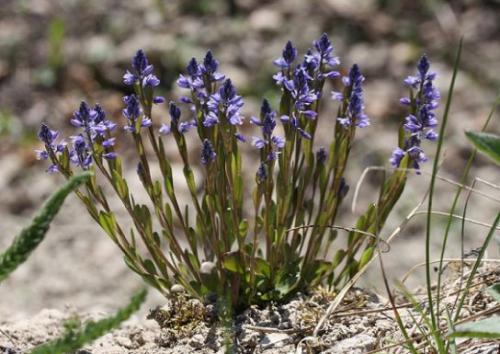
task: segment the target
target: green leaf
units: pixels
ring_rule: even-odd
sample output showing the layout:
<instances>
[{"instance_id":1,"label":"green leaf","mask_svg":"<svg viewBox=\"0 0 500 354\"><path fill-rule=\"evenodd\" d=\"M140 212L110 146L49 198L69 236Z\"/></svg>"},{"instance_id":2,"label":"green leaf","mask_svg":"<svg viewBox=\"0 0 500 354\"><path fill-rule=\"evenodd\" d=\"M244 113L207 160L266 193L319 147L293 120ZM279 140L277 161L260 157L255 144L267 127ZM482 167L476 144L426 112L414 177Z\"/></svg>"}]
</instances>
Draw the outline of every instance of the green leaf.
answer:
<instances>
[{"instance_id":1,"label":"green leaf","mask_svg":"<svg viewBox=\"0 0 500 354\"><path fill-rule=\"evenodd\" d=\"M113 214L108 213L103 211L102 210L99 214L99 224L101 227L110 237L115 238L116 222L115 218L114 218Z\"/></svg>"},{"instance_id":2,"label":"green leaf","mask_svg":"<svg viewBox=\"0 0 500 354\"><path fill-rule=\"evenodd\" d=\"M148 259L147 259L143 261L143 265L146 270L151 274L157 275L157 273L155 265L152 260Z\"/></svg>"},{"instance_id":3,"label":"green leaf","mask_svg":"<svg viewBox=\"0 0 500 354\"><path fill-rule=\"evenodd\" d=\"M455 337L482 338L500 338L500 316L492 316L492 317L474 322L470 323L466 323L456 326L454 331L447 335L452 338Z\"/></svg>"},{"instance_id":4,"label":"green leaf","mask_svg":"<svg viewBox=\"0 0 500 354\"><path fill-rule=\"evenodd\" d=\"M500 136L493 134L481 132L475 132L469 131L465 133L470 142L480 151L491 158L498 164L500 164Z\"/></svg>"},{"instance_id":5,"label":"green leaf","mask_svg":"<svg viewBox=\"0 0 500 354\"><path fill-rule=\"evenodd\" d=\"M245 219L244 219L240 222L239 229L239 233L241 238L244 239L246 236L248 232L248 226L249 228L248 221Z\"/></svg>"},{"instance_id":6,"label":"green leaf","mask_svg":"<svg viewBox=\"0 0 500 354\"><path fill-rule=\"evenodd\" d=\"M57 191L48 199L41 209L33 219L31 224L22 230L20 234L15 238L12 244L4 253L0 254L0 282L3 280L20 265L24 262L33 251L43 240L51 222L59 211L66 197L81 184L89 180L92 175L90 172L85 172L71 178Z\"/></svg>"},{"instance_id":7,"label":"green leaf","mask_svg":"<svg viewBox=\"0 0 500 354\"><path fill-rule=\"evenodd\" d=\"M192 170L189 166L185 166L183 170L186 180L188 187L191 193L196 194L196 185L194 175Z\"/></svg>"},{"instance_id":8,"label":"green leaf","mask_svg":"<svg viewBox=\"0 0 500 354\"><path fill-rule=\"evenodd\" d=\"M245 272L244 271L239 253L234 252L228 255L224 256L223 264L224 268L231 272L243 274Z\"/></svg>"},{"instance_id":9,"label":"green leaf","mask_svg":"<svg viewBox=\"0 0 500 354\"><path fill-rule=\"evenodd\" d=\"M487 288L487 293L493 297L497 302L500 302L500 283L497 283L491 286L492 287Z\"/></svg>"},{"instance_id":10,"label":"green leaf","mask_svg":"<svg viewBox=\"0 0 500 354\"><path fill-rule=\"evenodd\" d=\"M142 289L134 295L127 306L121 309L113 316L95 322L90 320L83 329L78 329L78 324L73 321L66 326L66 330L60 338L43 345L36 347L30 354L61 354L75 351L87 344L95 340L109 332L113 329L117 327L139 309L146 297L147 293L146 289Z\"/></svg>"},{"instance_id":11,"label":"green leaf","mask_svg":"<svg viewBox=\"0 0 500 354\"><path fill-rule=\"evenodd\" d=\"M265 260L261 258L256 258L255 261L255 270L256 274L262 275L266 277L270 277L270 268L269 263Z\"/></svg>"},{"instance_id":12,"label":"green leaf","mask_svg":"<svg viewBox=\"0 0 500 354\"><path fill-rule=\"evenodd\" d=\"M359 263L359 268L361 268L371 260L374 252L374 247L369 247L367 248L366 248L360 258Z\"/></svg>"}]
</instances>

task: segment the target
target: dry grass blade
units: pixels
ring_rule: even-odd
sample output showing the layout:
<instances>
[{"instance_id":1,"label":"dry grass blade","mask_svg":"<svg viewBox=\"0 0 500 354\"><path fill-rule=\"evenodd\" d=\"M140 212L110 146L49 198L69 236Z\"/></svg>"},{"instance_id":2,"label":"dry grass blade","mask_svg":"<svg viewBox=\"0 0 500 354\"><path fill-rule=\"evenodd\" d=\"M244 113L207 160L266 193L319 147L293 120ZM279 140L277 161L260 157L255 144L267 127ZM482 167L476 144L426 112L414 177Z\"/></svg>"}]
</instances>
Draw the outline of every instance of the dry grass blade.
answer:
<instances>
[{"instance_id":1,"label":"dry grass blade","mask_svg":"<svg viewBox=\"0 0 500 354\"><path fill-rule=\"evenodd\" d=\"M287 229L285 232L287 233L292 231L310 228L319 227L325 227L327 228L343 230L349 232L354 232L368 236L373 238L383 243L386 248L386 249L381 251L385 253L390 251L390 245L384 240L382 240L374 234L369 232L364 231L354 228L336 225L328 225L324 226L320 225L316 225L312 224L313 225L303 225Z\"/></svg>"},{"instance_id":2,"label":"dry grass blade","mask_svg":"<svg viewBox=\"0 0 500 354\"><path fill-rule=\"evenodd\" d=\"M407 279L414 271L420 267L424 266L427 263L423 262L412 266L410 270L405 273L401 280L403 284ZM460 258L446 258L442 261L449 262L462 262L466 263L471 262L475 262L478 260L475 258L464 259ZM481 262L490 263L500 263L500 259L482 259ZM434 260L429 263L432 264L436 264L440 262L440 260Z\"/></svg>"},{"instance_id":3,"label":"dry grass blade","mask_svg":"<svg viewBox=\"0 0 500 354\"><path fill-rule=\"evenodd\" d=\"M396 169L388 167L380 166L371 166L364 169L356 185L351 208L352 212L355 213L356 209L357 201L361 187L368 173L372 171L384 171L391 170L412 171L411 169L399 168ZM465 185L448 178L442 176L437 173L436 178L451 185L457 186L469 191L482 196L487 199L500 203L500 199L493 197L489 194L478 190L468 185ZM476 177L476 180L489 186L496 189L500 189L500 187L492 183ZM419 171L424 175L428 176L432 176L432 173L424 170Z\"/></svg>"}]
</instances>

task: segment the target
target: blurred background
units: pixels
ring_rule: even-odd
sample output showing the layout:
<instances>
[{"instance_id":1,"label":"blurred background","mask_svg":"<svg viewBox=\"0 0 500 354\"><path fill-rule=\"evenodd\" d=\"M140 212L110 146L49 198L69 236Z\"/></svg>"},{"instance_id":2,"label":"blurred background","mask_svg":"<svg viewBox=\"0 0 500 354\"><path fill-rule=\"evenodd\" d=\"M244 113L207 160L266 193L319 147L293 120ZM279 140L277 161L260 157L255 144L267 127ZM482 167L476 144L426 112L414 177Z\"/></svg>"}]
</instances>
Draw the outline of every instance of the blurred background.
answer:
<instances>
[{"instance_id":1,"label":"blurred background","mask_svg":"<svg viewBox=\"0 0 500 354\"><path fill-rule=\"evenodd\" d=\"M396 131L405 114L398 101L405 93L401 80L415 71L414 66L421 53L427 53L438 76L437 84L445 101L459 38L464 35L464 49L445 144L445 161L440 174L457 181L471 150L464 137L463 130L480 130L500 89L500 0L426 1L386 0L288 0L274 1L252 0L158 0L131 1L110 0L0 0L0 249L5 247L62 179L58 176L45 174L46 165L36 161L33 149L40 147L35 134L41 122L71 135L69 119L83 98L90 103L99 102L116 122L123 123L121 97L129 91L120 80L136 50L142 48L147 54L162 82L160 91L168 100L178 98L181 93L174 82L192 56L201 58L209 48L220 62L220 70L231 78L245 99L244 113L247 117L258 112L262 97L267 97L276 108L280 94L271 77L275 70L271 60L278 58L286 41L291 39L302 55L324 31L330 36L341 62L340 70L345 74L353 63L358 63L366 77L365 94L366 110L372 121L372 126L359 132L349 168L350 204L353 189L363 170L370 165L387 166L390 153L396 144ZM141 281L125 267L119 251L91 220L76 199L71 197L54 223L46 240L30 259L0 287L0 319L32 315L44 308L61 308L68 306L77 310L110 310L124 302ZM424 258L424 240L423 217L418 215L395 241L385 258L391 279L399 277ZM389 235L422 197L429 179L423 175L410 177L409 185L386 227L383 235ZM371 173L363 185L355 214L346 205L338 222L347 227L377 193L381 178ZM472 196L467 216L489 223L498 209L499 203L480 196ZM471 175L500 185L499 169L478 155ZM446 211L452 200L454 188L447 183L437 182L436 210ZM467 224L465 250L479 247L488 229ZM334 104L325 104L321 117L326 123L319 140L326 145L333 134L331 120L336 111ZM435 217L434 254L438 254L445 218ZM460 222L453 225L449 256L458 256ZM381 279L375 264L361 283L377 289ZM500 191L479 183L478 189L498 200ZM166 106L159 107L154 118L156 124L167 119ZM493 119L489 130L499 132L498 112ZM150 307L162 303L161 297L150 296ZM140 186L130 164L132 185ZM418 271L410 283L421 284ZM428 144L425 149L431 156L435 146ZM250 135L254 130L247 124L243 129ZM249 161L255 152L247 146ZM126 144L122 142L121 147L127 157ZM256 171L248 168L250 180ZM424 169L431 171L431 162Z\"/></svg>"}]
</instances>

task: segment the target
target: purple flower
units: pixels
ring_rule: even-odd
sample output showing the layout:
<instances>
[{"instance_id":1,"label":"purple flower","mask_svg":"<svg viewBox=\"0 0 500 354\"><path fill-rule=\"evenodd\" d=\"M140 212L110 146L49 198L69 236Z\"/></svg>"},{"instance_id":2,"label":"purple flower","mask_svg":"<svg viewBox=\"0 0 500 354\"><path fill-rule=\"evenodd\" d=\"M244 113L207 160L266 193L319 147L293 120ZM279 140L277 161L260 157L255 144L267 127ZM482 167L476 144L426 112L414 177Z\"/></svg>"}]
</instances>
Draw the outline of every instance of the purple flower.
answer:
<instances>
[{"instance_id":1,"label":"purple flower","mask_svg":"<svg viewBox=\"0 0 500 354\"><path fill-rule=\"evenodd\" d=\"M235 133L234 136L235 134L236 139L240 141L241 142L246 142L247 140L247 139L243 134L239 133Z\"/></svg>"},{"instance_id":2,"label":"purple flower","mask_svg":"<svg viewBox=\"0 0 500 354\"><path fill-rule=\"evenodd\" d=\"M202 148L201 157L201 162L203 165L207 165L212 162L215 158L216 154L211 143L208 139L204 139Z\"/></svg>"},{"instance_id":3,"label":"purple flower","mask_svg":"<svg viewBox=\"0 0 500 354\"><path fill-rule=\"evenodd\" d=\"M342 177L340 183L339 188L337 194L338 198L343 199L347 194L349 190L349 186L346 182L346 181L344 177Z\"/></svg>"},{"instance_id":4,"label":"purple flower","mask_svg":"<svg viewBox=\"0 0 500 354\"><path fill-rule=\"evenodd\" d=\"M153 67L150 65L146 56L142 49L139 49L136 53L136 54L132 60L132 65L135 70L139 73L144 75L148 75L149 74L153 71Z\"/></svg>"},{"instance_id":5,"label":"purple flower","mask_svg":"<svg viewBox=\"0 0 500 354\"><path fill-rule=\"evenodd\" d=\"M36 155L36 159L39 160L47 160L49 156L48 152L45 150L37 150L39 149L35 150Z\"/></svg>"},{"instance_id":6,"label":"purple flower","mask_svg":"<svg viewBox=\"0 0 500 354\"><path fill-rule=\"evenodd\" d=\"M154 75L152 74L148 74L150 75L145 76L142 81L142 86L145 87L155 87L159 85L160 84L160 80Z\"/></svg>"},{"instance_id":7,"label":"purple flower","mask_svg":"<svg viewBox=\"0 0 500 354\"><path fill-rule=\"evenodd\" d=\"M259 149L261 149L265 147L267 143L264 139L257 137L253 137L252 140L252 145Z\"/></svg>"},{"instance_id":8,"label":"purple flower","mask_svg":"<svg viewBox=\"0 0 500 354\"><path fill-rule=\"evenodd\" d=\"M165 102L165 98L161 96L155 96L153 99L153 103L156 104L160 104Z\"/></svg>"},{"instance_id":9,"label":"purple flower","mask_svg":"<svg viewBox=\"0 0 500 354\"><path fill-rule=\"evenodd\" d=\"M183 122L179 123L178 128L179 133L183 134L189 131L191 128L196 126L196 122L197 121L193 120L188 122Z\"/></svg>"},{"instance_id":10,"label":"purple flower","mask_svg":"<svg viewBox=\"0 0 500 354\"><path fill-rule=\"evenodd\" d=\"M106 119L106 115L101 106L97 104L92 109L87 103L82 101L78 110L74 112L72 119L70 121L73 126L83 128L86 136L90 141L91 145L96 142L96 137L104 138L108 132L112 131L116 126L116 124Z\"/></svg>"},{"instance_id":11,"label":"purple flower","mask_svg":"<svg viewBox=\"0 0 500 354\"><path fill-rule=\"evenodd\" d=\"M260 113L261 118L260 120L255 117L251 117L251 123L262 127L262 131L264 136L270 136L276 126L276 122L275 118L277 113L272 111L268 101L264 98L261 108L261 115Z\"/></svg>"},{"instance_id":12,"label":"purple flower","mask_svg":"<svg viewBox=\"0 0 500 354\"><path fill-rule=\"evenodd\" d=\"M342 126L347 127L354 125L361 128L370 125L369 117L364 112L364 105L362 84L364 80L364 77L361 73L357 64L354 64L351 69L348 76L344 82L349 88L349 98L345 117L340 117L337 119Z\"/></svg>"},{"instance_id":13,"label":"purple flower","mask_svg":"<svg viewBox=\"0 0 500 354\"><path fill-rule=\"evenodd\" d=\"M55 140L56 140L59 134L57 131L52 130L43 122L38 133L38 138L43 142L45 146L45 150L35 150L37 160L47 160L50 156L50 154L59 154L63 152L66 147L66 143L62 140L59 144L55 144ZM60 171L57 165L54 164L48 167L47 173L54 173Z\"/></svg>"},{"instance_id":14,"label":"purple flower","mask_svg":"<svg viewBox=\"0 0 500 354\"><path fill-rule=\"evenodd\" d=\"M123 115L128 121L127 125L123 128L127 131L131 132L135 132L135 121L139 118L141 114L141 110L138 98L135 94L131 94L123 97L123 100L126 105L122 112ZM145 120L147 125L147 118L144 118L142 123L143 125ZM149 123L151 122L149 119Z\"/></svg>"},{"instance_id":15,"label":"purple flower","mask_svg":"<svg viewBox=\"0 0 500 354\"><path fill-rule=\"evenodd\" d=\"M117 155L115 152L107 152L109 153L105 153L102 155L105 159L109 160L113 160L116 159Z\"/></svg>"},{"instance_id":16,"label":"purple flower","mask_svg":"<svg viewBox=\"0 0 500 354\"><path fill-rule=\"evenodd\" d=\"M314 46L317 51L319 55L319 62L327 65L332 67L340 64L338 57L334 57L333 54L334 48L326 33L323 33L319 39L314 42Z\"/></svg>"},{"instance_id":17,"label":"purple flower","mask_svg":"<svg viewBox=\"0 0 500 354\"><path fill-rule=\"evenodd\" d=\"M125 84L130 86L135 84L137 82L141 82L143 87L153 87L157 86L160 82L158 78L152 74L154 68L153 65L150 65L146 56L144 52L140 48L136 53L132 60L132 64L133 72L127 70L123 77L123 81Z\"/></svg>"},{"instance_id":18,"label":"purple flower","mask_svg":"<svg viewBox=\"0 0 500 354\"><path fill-rule=\"evenodd\" d=\"M273 64L282 69L287 69L291 67L291 65L297 56L297 49L292 45L291 41L288 41L285 46L282 53L282 57L279 58L273 61Z\"/></svg>"},{"instance_id":19,"label":"purple flower","mask_svg":"<svg viewBox=\"0 0 500 354\"><path fill-rule=\"evenodd\" d=\"M420 168L420 164L426 161L427 157L420 146L423 139L433 141L437 140L438 136L434 129L438 123L434 110L439 106L440 93L433 83L437 73L429 72L430 66L430 62L424 54L420 59L417 65L417 74L406 78L403 83L412 90L411 99L407 97L400 98L400 102L405 105L410 107L413 113L409 114L405 119L403 127L407 135L405 139L403 149L399 148L394 151L390 161L393 166L398 167L402 158L406 153L410 156L412 167L418 170Z\"/></svg>"},{"instance_id":20,"label":"purple flower","mask_svg":"<svg viewBox=\"0 0 500 354\"><path fill-rule=\"evenodd\" d=\"M180 122L181 112L180 108L172 101L169 104L169 113L171 120L170 125L162 124L159 130L160 134L166 135L170 134L173 130L183 134L189 131L192 127L196 125L194 121L184 122Z\"/></svg>"},{"instance_id":21,"label":"purple flower","mask_svg":"<svg viewBox=\"0 0 500 354\"><path fill-rule=\"evenodd\" d=\"M52 174L58 172L59 172L59 167L55 164L51 164L46 171L47 173Z\"/></svg>"},{"instance_id":22,"label":"purple flower","mask_svg":"<svg viewBox=\"0 0 500 354\"><path fill-rule=\"evenodd\" d=\"M203 87L203 81L198 77L192 77L186 76L181 74L177 80L177 84L179 87L188 89L195 90Z\"/></svg>"},{"instance_id":23,"label":"purple flower","mask_svg":"<svg viewBox=\"0 0 500 354\"><path fill-rule=\"evenodd\" d=\"M223 113L231 125L241 125L243 122L243 118L241 115L240 110L243 105L243 101L241 96L237 95L236 90L232 84L231 80L228 78L215 94L210 95L207 105L209 111L205 116L203 123L204 127L210 127L219 123L219 113Z\"/></svg>"},{"instance_id":24,"label":"purple flower","mask_svg":"<svg viewBox=\"0 0 500 354\"><path fill-rule=\"evenodd\" d=\"M110 148L114 146L116 138L114 137L107 139L103 141L102 146L106 148Z\"/></svg>"},{"instance_id":25,"label":"purple flower","mask_svg":"<svg viewBox=\"0 0 500 354\"><path fill-rule=\"evenodd\" d=\"M398 147L394 150L390 159L390 162L393 167L399 167L401 161L405 155L405 151Z\"/></svg>"},{"instance_id":26,"label":"purple flower","mask_svg":"<svg viewBox=\"0 0 500 354\"><path fill-rule=\"evenodd\" d=\"M256 178L258 183L260 183L264 182L267 178L267 168L264 162L261 162L258 169L256 173Z\"/></svg>"},{"instance_id":27,"label":"purple flower","mask_svg":"<svg viewBox=\"0 0 500 354\"><path fill-rule=\"evenodd\" d=\"M340 62L339 58L333 55L334 51L333 46L327 35L324 32L319 39L313 42L313 49L309 49L306 53L302 66L313 76L317 76L318 80L323 80L326 78L335 78L341 76L338 71L330 70L335 66L337 66Z\"/></svg>"},{"instance_id":28,"label":"purple flower","mask_svg":"<svg viewBox=\"0 0 500 354\"><path fill-rule=\"evenodd\" d=\"M325 148L323 147L321 147L316 153L316 160L318 165L323 165L326 161L327 157L327 153Z\"/></svg>"},{"instance_id":29,"label":"purple flower","mask_svg":"<svg viewBox=\"0 0 500 354\"><path fill-rule=\"evenodd\" d=\"M167 135L171 133L171 129L170 125L169 125L162 123L159 129L159 133L162 135Z\"/></svg>"},{"instance_id":30,"label":"purple flower","mask_svg":"<svg viewBox=\"0 0 500 354\"><path fill-rule=\"evenodd\" d=\"M92 162L92 157L90 151L91 150L82 134L71 137L73 146L70 152L70 161L74 164L81 167L84 170L88 170Z\"/></svg>"},{"instance_id":31,"label":"purple flower","mask_svg":"<svg viewBox=\"0 0 500 354\"><path fill-rule=\"evenodd\" d=\"M213 56L212 52L208 51L205 56L203 63L204 64L200 66L200 70L202 74L206 76L209 82L215 82L220 81L224 79L224 75L218 72L217 71L217 70L219 63Z\"/></svg>"},{"instance_id":32,"label":"purple flower","mask_svg":"<svg viewBox=\"0 0 500 354\"><path fill-rule=\"evenodd\" d=\"M259 149L263 149L268 144L271 148L269 152L270 156L270 159L275 159L276 152L284 147L285 143L284 138L278 136L272 135L274 130L276 126L276 112L272 111L269 102L264 98L261 108L260 119L253 117L251 119L251 123L261 127L263 138L257 137L253 137L252 141L252 145Z\"/></svg>"},{"instance_id":33,"label":"purple flower","mask_svg":"<svg viewBox=\"0 0 500 354\"><path fill-rule=\"evenodd\" d=\"M176 125L177 125L180 119L181 113L181 111L179 107L175 105L175 103L171 101L169 104L169 114L173 123Z\"/></svg>"},{"instance_id":34,"label":"purple flower","mask_svg":"<svg viewBox=\"0 0 500 354\"><path fill-rule=\"evenodd\" d=\"M203 126L209 128L207 127L212 127L219 123L219 121L218 117L215 112L210 111L205 117L205 118L203 121Z\"/></svg>"},{"instance_id":35,"label":"purple flower","mask_svg":"<svg viewBox=\"0 0 500 354\"><path fill-rule=\"evenodd\" d=\"M38 135L39 139L47 146L51 146L57 138L59 134L57 131L52 130L44 123L42 123L39 130Z\"/></svg>"},{"instance_id":36,"label":"purple flower","mask_svg":"<svg viewBox=\"0 0 500 354\"><path fill-rule=\"evenodd\" d=\"M271 138L271 142L277 149L281 149L284 148L285 144L285 140L283 137L277 136L272 136Z\"/></svg>"},{"instance_id":37,"label":"purple flower","mask_svg":"<svg viewBox=\"0 0 500 354\"><path fill-rule=\"evenodd\" d=\"M312 137L308 132L301 128L298 120L293 113L291 117L290 117L286 115L281 116L280 119L283 124L288 124L292 129L297 131L302 137L309 140L313 138Z\"/></svg>"},{"instance_id":38,"label":"purple flower","mask_svg":"<svg viewBox=\"0 0 500 354\"><path fill-rule=\"evenodd\" d=\"M318 99L318 95L315 90L310 88L309 82L312 78L311 77L303 66L299 66L295 68L292 80L278 77L279 75L274 76L275 80L286 90L289 91L294 103L295 108L299 111L306 111L308 107Z\"/></svg>"}]
</instances>

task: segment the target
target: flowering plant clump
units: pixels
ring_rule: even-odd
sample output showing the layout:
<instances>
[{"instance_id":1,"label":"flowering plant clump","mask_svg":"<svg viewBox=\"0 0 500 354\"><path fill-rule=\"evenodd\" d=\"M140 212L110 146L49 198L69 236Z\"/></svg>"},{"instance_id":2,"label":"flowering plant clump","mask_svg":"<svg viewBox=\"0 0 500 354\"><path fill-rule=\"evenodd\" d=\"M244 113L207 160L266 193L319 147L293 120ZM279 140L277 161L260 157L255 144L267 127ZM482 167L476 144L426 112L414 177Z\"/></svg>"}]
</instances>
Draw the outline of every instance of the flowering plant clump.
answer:
<instances>
[{"instance_id":1,"label":"flowering plant clump","mask_svg":"<svg viewBox=\"0 0 500 354\"><path fill-rule=\"evenodd\" d=\"M203 299L214 298L238 311L250 305L283 300L321 284L333 288L341 286L371 259L377 241L376 236L404 188L409 166L417 170L426 158L421 147L422 139L435 140L436 134L432 129L437 123L433 111L437 106L439 95L433 84L435 74L429 72L429 62L425 56L418 62L418 76L411 76L404 82L410 89L410 96L400 100L411 111L400 129L399 144L390 161L396 168L383 185L379 200L370 205L353 228L339 228L348 231L347 245L330 255L328 251L337 237L336 216L349 188L344 175L357 129L370 126L370 118L364 113L363 84L365 78L355 63L344 78L336 69L340 62L327 35L323 34L300 62L297 49L288 41L280 57L273 62L279 70L273 77L282 93L278 108L263 98L260 115L247 119L240 113L244 102L231 80L219 72L219 63L209 50L201 62L191 59L176 84L187 93L177 102L168 103L168 120L154 123L151 114L154 106L166 102L163 97L155 96L155 88L161 83L143 51L139 50L132 61L132 69L124 74L123 82L133 90L124 99L123 128L137 151L137 173L151 202L149 206L137 203L124 177L121 159L114 146L118 133L117 124L108 119L100 106L82 103L70 121L80 131L67 143L59 139L59 134L43 123L38 136L46 148L38 152L38 158L52 161L47 172L59 172L69 179L77 169L100 171L103 178L94 177L77 193L91 216L120 248L129 267L161 292L167 295L173 286L181 285L192 295ZM324 117L334 125L329 148L315 146L315 137L320 114L320 102L326 98L338 101L338 114ZM171 164L166 154L166 147L174 144L178 150L191 200L185 207L178 198ZM252 144L259 158L253 187L249 187L242 175L241 144ZM108 182L131 218L134 227L128 234L112 209L100 181ZM188 152L186 134L198 134L200 155L196 160ZM344 89L324 95L325 82L341 80ZM239 128L248 122L256 127L255 137L245 137ZM160 165L161 177L155 177L151 171L151 164ZM189 107L190 116L182 114L181 105ZM146 253L141 253L137 238L142 240ZM201 184L196 183L195 172L203 176ZM251 202L245 201L251 191Z\"/></svg>"}]
</instances>

